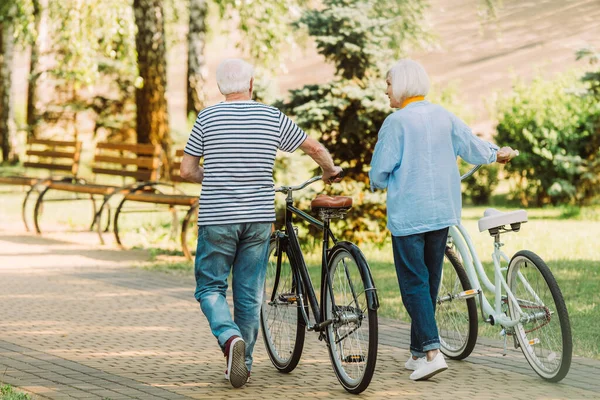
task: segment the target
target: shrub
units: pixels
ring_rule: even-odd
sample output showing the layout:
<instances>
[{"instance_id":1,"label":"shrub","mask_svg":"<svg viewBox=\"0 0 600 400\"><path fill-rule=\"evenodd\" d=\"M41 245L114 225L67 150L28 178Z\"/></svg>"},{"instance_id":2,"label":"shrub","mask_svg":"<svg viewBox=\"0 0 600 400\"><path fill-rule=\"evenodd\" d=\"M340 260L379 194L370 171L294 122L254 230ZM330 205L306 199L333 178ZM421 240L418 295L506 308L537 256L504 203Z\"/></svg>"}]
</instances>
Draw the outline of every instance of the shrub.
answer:
<instances>
[{"instance_id":1,"label":"shrub","mask_svg":"<svg viewBox=\"0 0 600 400\"><path fill-rule=\"evenodd\" d=\"M498 120L496 140L519 150L521 155L506 165L506 171L516 179L517 187L514 193L523 205L532 204L538 206L546 204L584 204L590 202L600 191L598 183L598 161L600 145L600 106L593 96L585 95L585 87L574 73L566 73L553 80L547 80L537 77L529 86L517 80L512 93L499 99L497 103Z\"/></svg>"}]
</instances>

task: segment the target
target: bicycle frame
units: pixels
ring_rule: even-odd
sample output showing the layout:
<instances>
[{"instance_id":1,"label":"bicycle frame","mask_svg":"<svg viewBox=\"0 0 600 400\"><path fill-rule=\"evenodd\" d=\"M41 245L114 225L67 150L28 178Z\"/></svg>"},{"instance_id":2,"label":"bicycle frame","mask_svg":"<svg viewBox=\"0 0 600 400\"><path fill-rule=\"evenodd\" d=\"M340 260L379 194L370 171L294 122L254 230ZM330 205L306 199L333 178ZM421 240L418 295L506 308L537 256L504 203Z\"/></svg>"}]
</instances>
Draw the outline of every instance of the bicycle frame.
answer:
<instances>
[{"instance_id":1,"label":"bicycle frame","mask_svg":"<svg viewBox=\"0 0 600 400\"><path fill-rule=\"evenodd\" d=\"M508 264L511 262L508 256L499 249L503 245L499 240L499 235L494 236L495 239L492 257L494 265L494 284L490 281L486 273L478 256L473 243L463 224L450 227L449 236L458 249L463 261L466 272L472 288L479 296L481 311L483 320L494 325L497 323L505 327L515 327L519 322L523 322L528 318L515 319L509 318L502 310L502 288L506 294L518 308L519 315L524 315L522 310L502 274L509 267L502 268L501 263L503 259ZM479 280L480 278L484 285L490 291L494 293L494 307L490 304L482 290ZM537 298L535 292L520 272L518 274L519 278L530 293ZM461 177L461 181L473 175L482 165L477 165Z\"/></svg>"},{"instance_id":2,"label":"bicycle frame","mask_svg":"<svg viewBox=\"0 0 600 400\"><path fill-rule=\"evenodd\" d=\"M322 289L326 287L331 291L331 287L329 280L328 265L330 248L329 243L330 239L335 244L337 240L331 231L328 219L322 222L294 206L292 194L294 189L299 188L287 188L285 223L285 234L287 234L288 246L292 253L287 256L295 258L295 264L299 267L296 272L297 276L300 280L299 284L301 293L306 289L306 296L315 318L315 324L310 326L310 320L305 308L304 299L300 296L299 301L299 305L308 329L308 330L323 331L332 321L323 321L325 298L325 291ZM322 258L321 279L321 298L319 302L315 293L313 284L311 279L303 256L300 247L296 232L292 223L293 215L296 215L305 221L316 227L323 232ZM278 258L278 269L280 265L280 255ZM330 293L332 299L334 298L333 293ZM308 184L314 182L314 180L310 180Z\"/></svg>"}]
</instances>

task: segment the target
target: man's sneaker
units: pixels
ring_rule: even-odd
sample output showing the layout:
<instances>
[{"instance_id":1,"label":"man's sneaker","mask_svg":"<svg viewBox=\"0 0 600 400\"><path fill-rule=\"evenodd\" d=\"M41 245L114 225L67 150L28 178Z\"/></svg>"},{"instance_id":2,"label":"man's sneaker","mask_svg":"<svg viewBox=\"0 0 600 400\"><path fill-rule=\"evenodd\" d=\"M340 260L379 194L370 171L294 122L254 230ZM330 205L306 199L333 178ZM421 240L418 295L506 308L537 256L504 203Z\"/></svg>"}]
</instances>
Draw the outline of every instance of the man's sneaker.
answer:
<instances>
[{"instance_id":1,"label":"man's sneaker","mask_svg":"<svg viewBox=\"0 0 600 400\"><path fill-rule=\"evenodd\" d=\"M249 376L249 372L245 363L245 342L241 337L237 336L230 337L225 344L224 352L227 359L227 364L226 377L234 388L238 388L244 385L247 381Z\"/></svg>"},{"instance_id":2,"label":"man's sneaker","mask_svg":"<svg viewBox=\"0 0 600 400\"><path fill-rule=\"evenodd\" d=\"M433 360L429 361L426 360L420 364L418 368L410 376L410 380L426 380L439 373L445 371L448 367L445 361L444 357L440 351Z\"/></svg>"},{"instance_id":3,"label":"man's sneaker","mask_svg":"<svg viewBox=\"0 0 600 400\"><path fill-rule=\"evenodd\" d=\"M413 371L418 369L421 364L426 361L426 358L424 357L419 358L415 360L411 355L404 365L406 369L411 370Z\"/></svg>"}]
</instances>

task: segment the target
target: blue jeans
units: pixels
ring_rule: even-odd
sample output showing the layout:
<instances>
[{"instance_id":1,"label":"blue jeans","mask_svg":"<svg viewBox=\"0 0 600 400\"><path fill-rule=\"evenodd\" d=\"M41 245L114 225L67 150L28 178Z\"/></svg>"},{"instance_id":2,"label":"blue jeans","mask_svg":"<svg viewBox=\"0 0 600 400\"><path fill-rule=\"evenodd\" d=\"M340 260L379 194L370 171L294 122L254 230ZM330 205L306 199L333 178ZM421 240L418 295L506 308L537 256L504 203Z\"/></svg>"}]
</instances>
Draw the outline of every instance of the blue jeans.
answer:
<instances>
[{"instance_id":1,"label":"blue jeans","mask_svg":"<svg viewBox=\"0 0 600 400\"><path fill-rule=\"evenodd\" d=\"M195 297L200 303L201 309L208 320L212 332L223 351L226 342L230 337L236 335L242 337L246 343L246 365L250 371L252 363L252 353L257 338L265 275L268 258L268 246L272 223L241 223L239 224L199 226L195 263L196 290ZM229 275L232 270L232 287L234 307L234 318L232 318L226 296Z\"/></svg>"},{"instance_id":2,"label":"blue jeans","mask_svg":"<svg viewBox=\"0 0 600 400\"><path fill-rule=\"evenodd\" d=\"M440 345L438 331L435 319L435 308L440 282L445 249L449 227L440 230L399 237L393 236L392 241L395 265L403 303L411 318L411 339L410 350L413 356L423 357L427 351L439 349Z\"/></svg>"}]
</instances>

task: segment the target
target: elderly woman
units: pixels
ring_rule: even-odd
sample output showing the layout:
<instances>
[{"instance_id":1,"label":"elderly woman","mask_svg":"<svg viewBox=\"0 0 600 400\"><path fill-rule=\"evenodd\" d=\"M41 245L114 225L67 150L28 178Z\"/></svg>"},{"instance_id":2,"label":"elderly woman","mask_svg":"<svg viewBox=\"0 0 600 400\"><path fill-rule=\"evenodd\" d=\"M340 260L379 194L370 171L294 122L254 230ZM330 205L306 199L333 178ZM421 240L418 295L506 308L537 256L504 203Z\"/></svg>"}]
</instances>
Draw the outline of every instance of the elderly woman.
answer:
<instances>
[{"instance_id":1,"label":"elderly woman","mask_svg":"<svg viewBox=\"0 0 600 400\"><path fill-rule=\"evenodd\" d=\"M387 91L391 107L400 108L386 118L379 132L369 175L372 189L387 189L387 226L391 233L395 266L403 303L412 320L410 351L412 355L405 364L406 368L413 371L409 378L413 380L425 380L448 368L440 349L440 344L435 317L435 308L449 226L459 224L461 213L461 194L460 177L456 161L458 155L471 164L506 163L514 153L508 146L500 149L495 145L478 138L464 122L442 107L424 100L430 87L428 75L419 63L403 58L386 73Z\"/></svg>"}]
</instances>

